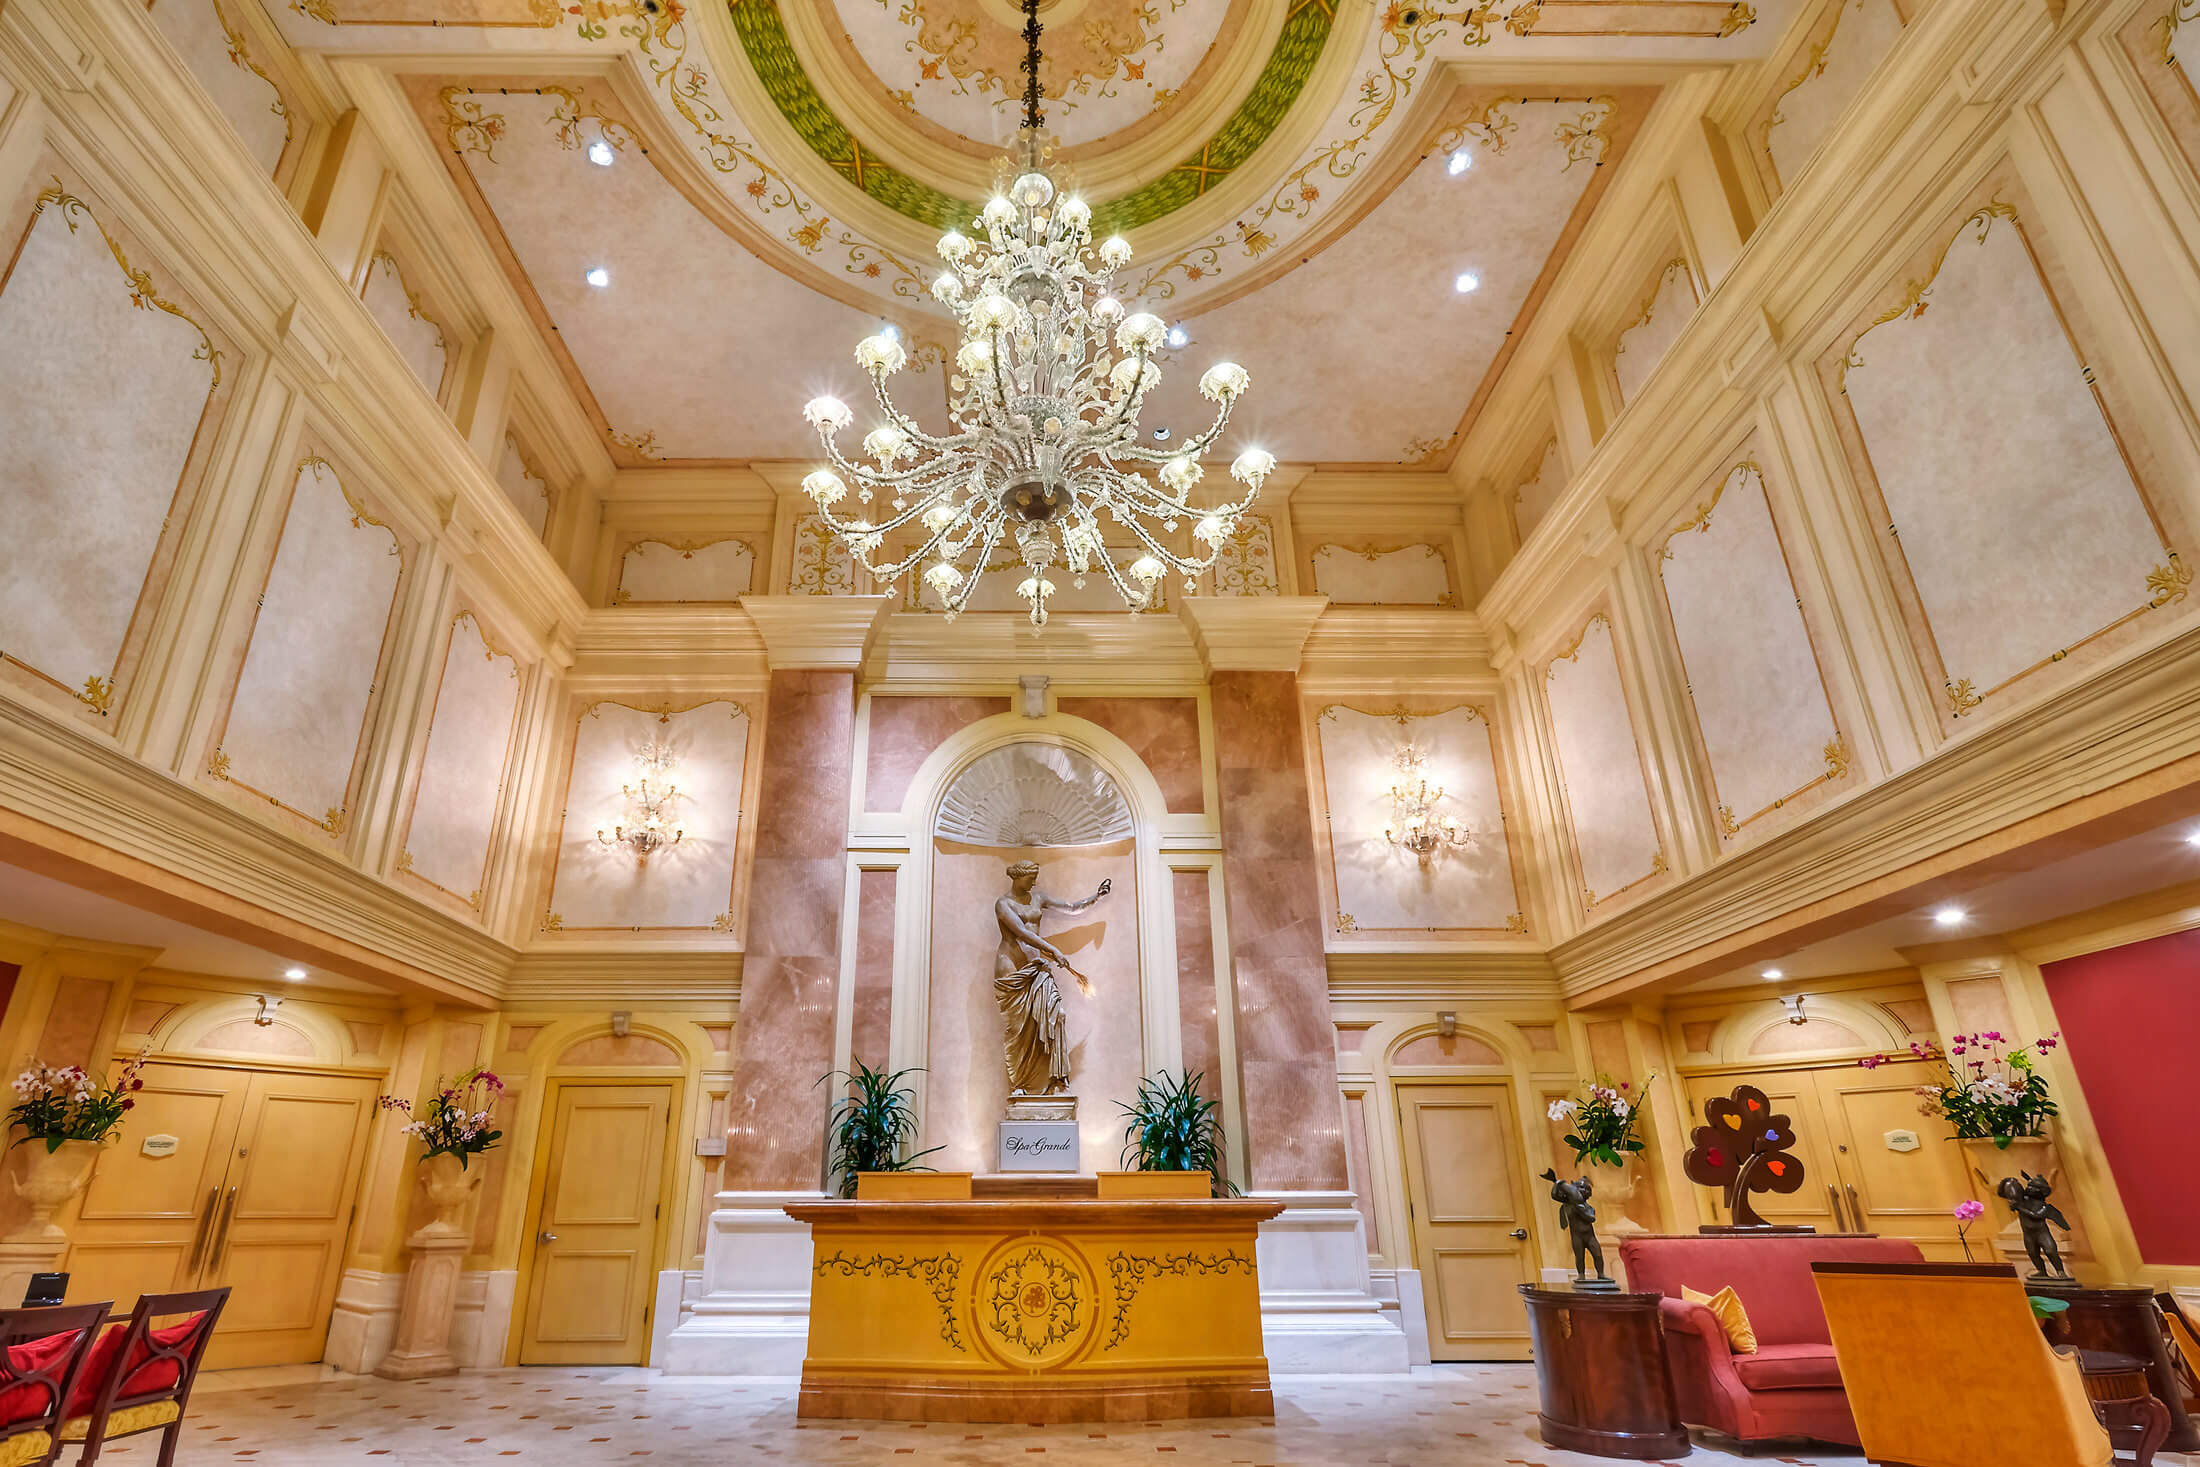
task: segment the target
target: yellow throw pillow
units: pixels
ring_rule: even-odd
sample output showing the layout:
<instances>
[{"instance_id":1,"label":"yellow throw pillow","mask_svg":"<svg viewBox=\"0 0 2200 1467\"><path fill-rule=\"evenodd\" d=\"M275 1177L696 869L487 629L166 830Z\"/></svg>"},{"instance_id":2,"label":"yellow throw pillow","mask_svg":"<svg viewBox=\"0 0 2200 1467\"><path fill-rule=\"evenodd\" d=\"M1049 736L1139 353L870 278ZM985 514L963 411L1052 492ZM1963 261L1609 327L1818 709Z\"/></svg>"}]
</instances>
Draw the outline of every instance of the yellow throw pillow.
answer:
<instances>
[{"instance_id":1,"label":"yellow throw pillow","mask_svg":"<svg viewBox=\"0 0 2200 1467\"><path fill-rule=\"evenodd\" d=\"M1756 1353L1758 1343L1744 1306L1732 1286L1722 1287L1716 1294L1705 1295L1683 1285L1681 1291L1684 1301L1706 1306L1718 1321L1728 1338L1731 1350L1736 1353Z\"/></svg>"}]
</instances>

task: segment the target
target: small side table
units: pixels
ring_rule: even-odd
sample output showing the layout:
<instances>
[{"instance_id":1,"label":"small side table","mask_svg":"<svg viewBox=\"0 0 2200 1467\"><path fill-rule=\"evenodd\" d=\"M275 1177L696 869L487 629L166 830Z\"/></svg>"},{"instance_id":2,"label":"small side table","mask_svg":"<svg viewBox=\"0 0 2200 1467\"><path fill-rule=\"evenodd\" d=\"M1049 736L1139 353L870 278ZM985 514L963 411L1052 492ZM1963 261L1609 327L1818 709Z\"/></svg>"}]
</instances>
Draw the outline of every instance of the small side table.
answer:
<instances>
[{"instance_id":1,"label":"small side table","mask_svg":"<svg viewBox=\"0 0 2200 1467\"><path fill-rule=\"evenodd\" d=\"M2050 1338L2085 1351L2106 1352L2135 1357L2145 1364L2149 1393L2164 1405L2171 1423L2162 1449L2177 1452L2200 1451L2200 1429L2187 1414L2152 1291L2139 1287L2088 1287L2066 1282L2024 1279L2027 1293L2063 1300L2071 1306L2045 1323Z\"/></svg>"},{"instance_id":2,"label":"small side table","mask_svg":"<svg viewBox=\"0 0 2200 1467\"><path fill-rule=\"evenodd\" d=\"M2107 1351L2077 1350L2085 1390L2096 1415L2114 1445L2126 1447L2135 1454L2136 1467L2150 1467L2170 1430L2169 1407L2150 1392L2147 1363L2139 1358Z\"/></svg>"},{"instance_id":3,"label":"small side table","mask_svg":"<svg viewBox=\"0 0 2200 1467\"><path fill-rule=\"evenodd\" d=\"M1692 1443L1680 1419L1665 1354L1659 1293L1591 1293L1519 1285L1528 1312L1541 1401L1539 1420L1544 1441L1551 1447L1593 1455L1634 1460L1669 1459L1689 1453Z\"/></svg>"}]
</instances>

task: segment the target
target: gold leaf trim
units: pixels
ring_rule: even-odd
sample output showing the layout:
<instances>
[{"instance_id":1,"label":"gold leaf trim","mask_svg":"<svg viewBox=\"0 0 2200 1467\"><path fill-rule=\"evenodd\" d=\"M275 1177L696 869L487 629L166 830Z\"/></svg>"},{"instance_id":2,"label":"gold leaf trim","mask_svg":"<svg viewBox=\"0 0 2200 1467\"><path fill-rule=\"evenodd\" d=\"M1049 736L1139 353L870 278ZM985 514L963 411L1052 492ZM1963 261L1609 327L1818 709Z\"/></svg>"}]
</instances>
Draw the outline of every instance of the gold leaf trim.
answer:
<instances>
[{"instance_id":1,"label":"gold leaf trim","mask_svg":"<svg viewBox=\"0 0 2200 1467\"><path fill-rule=\"evenodd\" d=\"M1952 717L1960 717L1981 704L1984 696L1974 691L1973 679L1965 678L1943 683L1949 701Z\"/></svg>"},{"instance_id":2,"label":"gold leaf trim","mask_svg":"<svg viewBox=\"0 0 2200 1467\"><path fill-rule=\"evenodd\" d=\"M1974 231L1974 243L1984 245L1995 219L2005 219L2021 230L2021 222L2014 206L1997 198L1973 211L1942 244L1925 276L1908 282L1898 303L1881 313L1853 339L1837 371L1837 387L1845 394L1848 371L1864 365L1859 348L1864 337L1877 328L1908 315L1922 315L1928 304L1925 299L1953 247L1969 231Z\"/></svg>"},{"instance_id":3,"label":"gold leaf trim","mask_svg":"<svg viewBox=\"0 0 2200 1467\"><path fill-rule=\"evenodd\" d=\"M285 121L285 147L293 139L295 130L293 117L283 99L281 88L274 80L251 56L247 37L240 29L232 25L219 0L211 0L213 12L228 42L228 56L233 64L256 75L276 93L275 100L270 104L269 111Z\"/></svg>"},{"instance_id":4,"label":"gold leaf trim","mask_svg":"<svg viewBox=\"0 0 2200 1467\"><path fill-rule=\"evenodd\" d=\"M2183 564L2175 552L2170 552L2167 565L2159 565L2149 572L2145 583L2149 592L2148 609L2155 609L2187 599L2193 576L2191 568Z\"/></svg>"},{"instance_id":5,"label":"gold leaf trim","mask_svg":"<svg viewBox=\"0 0 2200 1467\"><path fill-rule=\"evenodd\" d=\"M483 643L485 660L505 659L513 664L511 674L516 680L519 675L517 656L494 639L486 626L471 608L459 610L453 617L450 626L454 633L461 623L470 622Z\"/></svg>"},{"instance_id":6,"label":"gold leaf trim","mask_svg":"<svg viewBox=\"0 0 2200 1467\"><path fill-rule=\"evenodd\" d=\"M71 694L81 703L103 716L109 713L114 693L114 684L110 680L95 675L86 679L81 690Z\"/></svg>"},{"instance_id":7,"label":"gold leaf trim","mask_svg":"<svg viewBox=\"0 0 2200 1467\"><path fill-rule=\"evenodd\" d=\"M1651 322L1658 296L1662 293L1667 282L1679 271L1685 276L1687 268L1685 257L1676 257L1661 268L1654 283L1644 298L1638 313L1618 334L1614 349L1615 356L1623 354L1625 349L1624 336Z\"/></svg>"},{"instance_id":8,"label":"gold leaf trim","mask_svg":"<svg viewBox=\"0 0 2200 1467\"><path fill-rule=\"evenodd\" d=\"M222 352L214 346L205 326L175 303L161 296L148 271L134 267L123 249L84 201L67 191L59 175L52 175L52 184L38 194L31 217L34 222L49 204L59 206L61 218L73 235L78 229L77 213L91 220L131 285L133 303L140 309L157 309L186 322L198 330L202 341L190 359L207 361L213 374L209 390L220 385Z\"/></svg>"},{"instance_id":9,"label":"gold leaf trim","mask_svg":"<svg viewBox=\"0 0 2200 1467\"><path fill-rule=\"evenodd\" d=\"M334 0L290 0L290 9L309 18L332 26L341 24L334 8Z\"/></svg>"},{"instance_id":10,"label":"gold leaf trim","mask_svg":"<svg viewBox=\"0 0 2200 1467\"><path fill-rule=\"evenodd\" d=\"M1851 766L1853 754L1843 735L1837 732L1834 738L1825 745L1822 755L1827 767L1826 777L1830 780L1838 780L1845 776Z\"/></svg>"},{"instance_id":11,"label":"gold leaf trim","mask_svg":"<svg viewBox=\"0 0 2200 1467\"><path fill-rule=\"evenodd\" d=\"M666 457L665 451L657 444L655 430L648 430L638 434L614 431L609 436L614 444L631 452L644 459L659 460Z\"/></svg>"},{"instance_id":12,"label":"gold leaf trim","mask_svg":"<svg viewBox=\"0 0 2200 1467\"><path fill-rule=\"evenodd\" d=\"M2200 0L2172 0L2171 7L2148 28L2157 35L2156 50L2161 63L2166 66L2175 66L2179 64L2174 51L2174 44L2177 32L2184 25L2200 22Z\"/></svg>"},{"instance_id":13,"label":"gold leaf trim","mask_svg":"<svg viewBox=\"0 0 2200 1467\"><path fill-rule=\"evenodd\" d=\"M1456 711L1464 712L1487 726L1493 726L1485 709L1470 703L1454 704L1431 710L1411 710L1397 704L1388 709L1365 709L1343 703L1325 705L1317 717L1322 720L1329 720L1338 712L1350 712L1394 722L1402 727L1417 719L1431 719Z\"/></svg>"},{"instance_id":14,"label":"gold leaf trim","mask_svg":"<svg viewBox=\"0 0 2200 1467\"><path fill-rule=\"evenodd\" d=\"M1755 8L1744 0L1735 0L1722 22L1717 34L1718 38L1730 38L1755 23L1758 17Z\"/></svg>"},{"instance_id":15,"label":"gold leaf trim","mask_svg":"<svg viewBox=\"0 0 2200 1467\"><path fill-rule=\"evenodd\" d=\"M1672 558L1671 541L1688 532L1707 532L1714 510L1739 475L1752 474L1762 491L1763 477L1761 467L1753 460L1742 460L1731 467L1708 499L1698 504L1690 517L1668 532L1660 544L1657 558L1660 562Z\"/></svg>"},{"instance_id":16,"label":"gold leaf trim","mask_svg":"<svg viewBox=\"0 0 2200 1467\"><path fill-rule=\"evenodd\" d=\"M730 909L713 918L710 924L711 929L716 932L727 933L734 931L736 923L735 913Z\"/></svg>"},{"instance_id":17,"label":"gold leaf trim","mask_svg":"<svg viewBox=\"0 0 2200 1467\"><path fill-rule=\"evenodd\" d=\"M1528 919L1524 913L1516 911L1508 915L1505 920L1505 929L1508 933L1516 935L1527 935L1529 931Z\"/></svg>"},{"instance_id":18,"label":"gold leaf trim","mask_svg":"<svg viewBox=\"0 0 2200 1467\"><path fill-rule=\"evenodd\" d=\"M561 915L554 911L546 912L541 928L546 931L558 931L563 930L565 923Z\"/></svg>"},{"instance_id":19,"label":"gold leaf trim","mask_svg":"<svg viewBox=\"0 0 2200 1467\"><path fill-rule=\"evenodd\" d=\"M409 317L429 325L435 332L437 349L449 351L442 324L423 311L418 293L407 288L403 269L393 254L387 248L377 248L370 260L370 274L374 265L386 265L407 303Z\"/></svg>"},{"instance_id":20,"label":"gold leaf trim","mask_svg":"<svg viewBox=\"0 0 2200 1467\"><path fill-rule=\"evenodd\" d=\"M502 113L485 113L473 87L463 84L444 86L437 94L444 110L445 138L455 153L475 152L494 162L493 147L506 135L507 125Z\"/></svg>"},{"instance_id":21,"label":"gold leaf trim","mask_svg":"<svg viewBox=\"0 0 2200 1467\"><path fill-rule=\"evenodd\" d=\"M1722 803L1716 807L1716 814L1722 838L1733 838L1740 833L1740 825L1736 820L1730 806Z\"/></svg>"},{"instance_id":22,"label":"gold leaf trim","mask_svg":"<svg viewBox=\"0 0 2200 1467\"><path fill-rule=\"evenodd\" d=\"M329 808L318 823L320 828L332 835L342 835L348 825L348 810L343 806Z\"/></svg>"},{"instance_id":23,"label":"gold leaf trim","mask_svg":"<svg viewBox=\"0 0 2200 1467\"><path fill-rule=\"evenodd\" d=\"M402 849L393 869L400 873L414 873L414 860L412 852L408 849Z\"/></svg>"},{"instance_id":24,"label":"gold leaf trim","mask_svg":"<svg viewBox=\"0 0 2200 1467\"><path fill-rule=\"evenodd\" d=\"M218 747L208 758L207 773L215 779L227 781L231 778L231 758L224 749Z\"/></svg>"},{"instance_id":25,"label":"gold leaf trim","mask_svg":"<svg viewBox=\"0 0 2200 1467\"><path fill-rule=\"evenodd\" d=\"M1600 609L1588 618L1570 645L1552 658L1547 673L1548 678L1555 678L1557 663L1561 661L1578 661L1578 655L1590 631L1601 624L1610 632L1611 624L1608 614Z\"/></svg>"}]
</instances>

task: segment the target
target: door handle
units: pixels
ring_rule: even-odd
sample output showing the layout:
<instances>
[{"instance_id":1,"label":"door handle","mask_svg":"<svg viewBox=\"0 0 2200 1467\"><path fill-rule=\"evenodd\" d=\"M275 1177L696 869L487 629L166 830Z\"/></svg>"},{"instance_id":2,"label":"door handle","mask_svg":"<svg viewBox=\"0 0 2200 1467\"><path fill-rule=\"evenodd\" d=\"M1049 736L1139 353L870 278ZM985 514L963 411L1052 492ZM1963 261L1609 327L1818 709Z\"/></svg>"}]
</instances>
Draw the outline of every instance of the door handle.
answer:
<instances>
[{"instance_id":1,"label":"door handle","mask_svg":"<svg viewBox=\"0 0 2200 1467\"><path fill-rule=\"evenodd\" d=\"M195 1232L186 1272L194 1281L205 1252L220 1190L218 1186L210 1190Z\"/></svg>"},{"instance_id":2,"label":"door handle","mask_svg":"<svg viewBox=\"0 0 2200 1467\"><path fill-rule=\"evenodd\" d=\"M210 1273L217 1274L226 1258L230 1229L233 1221L238 1188L232 1185L224 1198L222 1218L215 1236L207 1266Z\"/></svg>"},{"instance_id":3,"label":"door handle","mask_svg":"<svg viewBox=\"0 0 2200 1467\"><path fill-rule=\"evenodd\" d=\"M1517 1241L1526 1241L1529 1235L1527 1231L1524 1227L1515 1227L1508 1235Z\"/></svg>"},{"instance_id":4,"label":"door handle","mask_svg":"<svg viewBox=\"0 0 2200 1467\"><path fill-rule=\"evenodd\" d=\"M1834 1184L1829 1182L1826 1187L1833 1218L1837 1229L1847 1231L1849 1226L1843 1214L1839 1192Z\"/></svg>"},{"instance_id":5,"label":"door handle","mask_svg":"<svg viewBox=\"0 0 2200 1467\"><path fill-rule=\"evenodd\" d=\"M552 1243L558 1241L558 1235L552 1232L546 1231L540 1231L538 1234L538 1241L544 1243Z\"/></svg>"},{"instance_id":6,"label":"door handle","mask_svg":"<svg viewBox=\"0 0 2200 1467\"><path fill-rule=\"evenodd\" d=\"M1844 1184L1848 1200L1854 1231L1861 1233L1867 1231L1864 1215L1855 1186L1851 1184Z\"/></svg>"}]
</instances>

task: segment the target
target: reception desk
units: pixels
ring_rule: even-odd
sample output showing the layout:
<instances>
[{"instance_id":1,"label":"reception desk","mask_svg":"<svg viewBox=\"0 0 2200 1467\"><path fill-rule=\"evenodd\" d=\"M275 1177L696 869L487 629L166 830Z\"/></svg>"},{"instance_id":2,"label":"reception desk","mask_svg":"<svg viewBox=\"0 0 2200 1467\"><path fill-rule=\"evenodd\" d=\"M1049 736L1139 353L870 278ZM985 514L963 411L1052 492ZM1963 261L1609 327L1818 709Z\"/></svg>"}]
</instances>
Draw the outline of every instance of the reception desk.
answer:
<instances>
[{"instance_id":1,"label":"reception desk","mask_svg":"<svg viewBox=\"0 0 2200 1467\"><path fill-rule=\"evenodd\" d=\"M1255 1244L1258 1225L1281 1212L1281 1203L1246 1200L1109 1200L1074 1196L829 1201L789 1205L786 1212L812 1229L813 1265L809 1334L797 1412L804 1417L986 1422L1124 1421L1269 1414L1274 1410L1261 1331Z\"/></svg>"}]
</instances>

